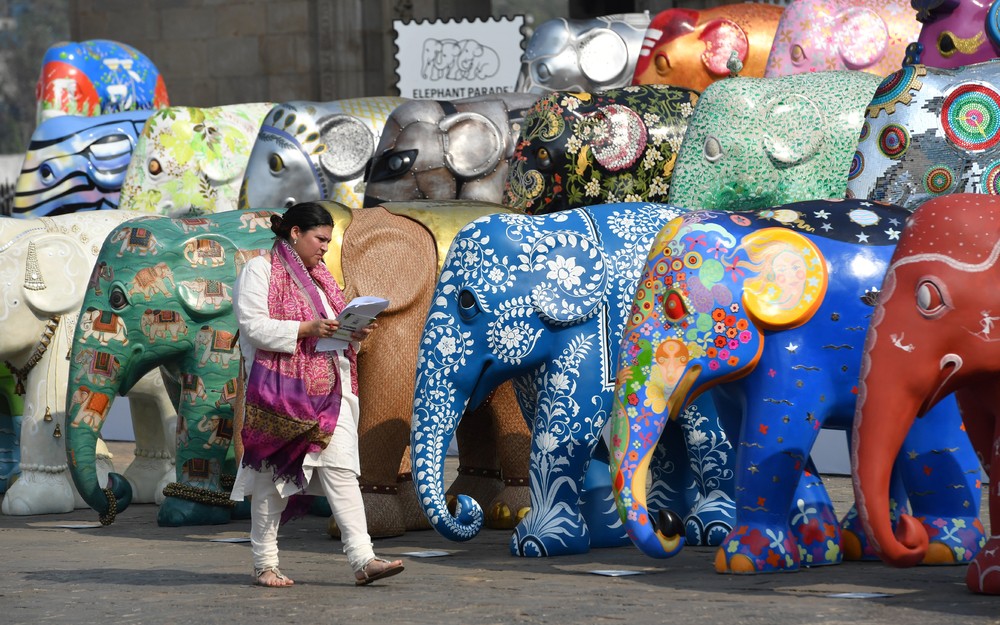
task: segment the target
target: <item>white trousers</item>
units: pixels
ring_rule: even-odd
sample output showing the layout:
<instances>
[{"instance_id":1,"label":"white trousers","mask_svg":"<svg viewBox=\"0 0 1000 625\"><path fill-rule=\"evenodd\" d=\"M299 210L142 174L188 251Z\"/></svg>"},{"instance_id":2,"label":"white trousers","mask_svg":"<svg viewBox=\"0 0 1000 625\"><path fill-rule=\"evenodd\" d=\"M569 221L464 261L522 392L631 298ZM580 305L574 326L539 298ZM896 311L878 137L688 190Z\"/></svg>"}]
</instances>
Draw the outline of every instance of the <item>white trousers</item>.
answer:
<instances>
[{"instance_id":1,"label":"white trousers","mask_svg":"<svg viewBox=\"0 0 1000 625\"><path fill-rule=\"evenodd\" d=\"M318 479L332 510L334 518L340 529L343 549L353 570L358 572L375 557L371 540L368 533L363 501L357 477L350 469L326 467L316 467L312 479ZM254 482L251 504L251 544L255 569L261 569L278 565L278 553L277 538L280 518L288 503L288 499L281 497L273 482L264 475L258 475Z\"/></svg>"}]
</instances>

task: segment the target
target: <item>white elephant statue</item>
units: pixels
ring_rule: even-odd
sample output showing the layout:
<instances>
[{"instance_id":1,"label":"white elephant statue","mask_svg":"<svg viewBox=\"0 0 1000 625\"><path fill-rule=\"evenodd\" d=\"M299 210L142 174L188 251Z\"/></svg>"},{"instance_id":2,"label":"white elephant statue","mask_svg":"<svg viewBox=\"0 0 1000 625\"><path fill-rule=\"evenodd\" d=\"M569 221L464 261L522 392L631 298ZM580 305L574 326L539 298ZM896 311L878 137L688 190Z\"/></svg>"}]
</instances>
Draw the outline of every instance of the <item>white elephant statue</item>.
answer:
<instances>
[{"instance_id":1,"label":"white elephant statue","mask_svg":"<svg viewBox=\"0 0 1000 625\"><path fill-rule=\"evenodd\" d=\"M30 515L68 512L87 506L74 487L68 468L64 434L70 363L66 356L70 351L85 291L92 280L110 282L110 275L94 271L99 250L107 235L124 221L141 215L127 211L95 211L32 219L0 218L0 283L5 285L0 298L0 355L17 380L17 392L24 394L24 412L20 432L20 476L5 494L0 510L7 515ZM164 383L157 371L143 377L128 395L136 440L135 461L123 472L135 492L135 501L160 503L163 486L173 479L175 411ZM101 341L127 342L127 331L114 325L116 315L96 309L83 312L80 324ZM102 445L101 473L114 471L107 448Z\"/></svg>"}]
</instances>

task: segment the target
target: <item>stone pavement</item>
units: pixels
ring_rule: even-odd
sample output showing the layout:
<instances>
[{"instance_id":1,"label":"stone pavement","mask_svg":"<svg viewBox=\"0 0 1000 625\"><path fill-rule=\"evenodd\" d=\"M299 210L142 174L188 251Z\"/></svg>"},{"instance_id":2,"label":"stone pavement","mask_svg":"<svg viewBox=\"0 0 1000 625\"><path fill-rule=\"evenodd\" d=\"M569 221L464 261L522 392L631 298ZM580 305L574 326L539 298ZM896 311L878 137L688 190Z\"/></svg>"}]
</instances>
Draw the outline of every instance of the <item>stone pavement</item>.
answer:
<instances>
[{"instance_id":1,"label":"stone pavement","mask_svg":"<svg viewBox=\"0 0 1000 625\"><path fill-rule=\"evenodd\" d=\"M678 557L663 561L647 558L632 546L595 550L583 555L541 559L514 558L507 550L509 532L486 530L468 543L452 543L431 531L412 532L401 537L375 541L378 554L405 559L404 574L358 589L338 543L326 534L327 519L312 516L289 524L281 530L282 569L298 582L287 590L252 587L249 544L211 542L215 539L247 537L250 522L243 520L220 526L158 528L155 505L133 505L111 526L80 529L58 527L75 523L96 524L96 514L86 508L69 514L28 517L0 516L0 560L5 574L0 589L0 624L69 623L78 624L255 623L474 623L478 625L522 623L568 623L801 624L904 624L1000 623L1000 599L973 595L964 588L964 566L893 569L879 563L848 563L787 574L760 576L722 576L713 571L714 548L686 548ZM845 510L852 494L848 477L825 478L838 510ZM590 572L603 569L637 571L640 575L607 578ZM418 559L404 553L442 549L450 556ZM122 444L111 444L116 466L127 466ZM876 598L837 598L838 593L881 593Z\"/></svg>"}]
</instances>

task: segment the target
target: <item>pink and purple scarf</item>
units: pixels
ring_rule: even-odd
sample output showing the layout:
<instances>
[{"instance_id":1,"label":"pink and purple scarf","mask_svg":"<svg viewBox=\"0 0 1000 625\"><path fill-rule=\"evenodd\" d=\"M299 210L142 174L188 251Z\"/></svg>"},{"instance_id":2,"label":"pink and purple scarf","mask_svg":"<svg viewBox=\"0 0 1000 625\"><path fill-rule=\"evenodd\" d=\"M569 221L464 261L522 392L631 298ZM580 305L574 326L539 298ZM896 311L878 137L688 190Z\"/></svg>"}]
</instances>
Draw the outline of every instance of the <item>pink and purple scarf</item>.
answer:
<instances>
[{"instance_id":1,"label":"pink and purple scarf","mask_svg":"<svg viewBox=\"0 0 1000 625\"><path fill-rule=\"evenodd\" d=\"M316 351L317 337L299 338L294 354L279 353L260 349L256 351L246 388L246 416L241 432L244 449L242 465L258 470L271 467L277 480L290 480L300 488L306 487L302 466L306 454L324 449L328 445L337 423L342 397L337 353ZM268 304L269 314L273 319L306 321L327 316L319 292L322 288L335 316L344 308L345 302L338 284L323 263L308 270L298 255L285 240L278 239L272 249ZM347 350L351 368L352 390L357 395L356 355L352 347Z\"/></svg>"}]
</instances>

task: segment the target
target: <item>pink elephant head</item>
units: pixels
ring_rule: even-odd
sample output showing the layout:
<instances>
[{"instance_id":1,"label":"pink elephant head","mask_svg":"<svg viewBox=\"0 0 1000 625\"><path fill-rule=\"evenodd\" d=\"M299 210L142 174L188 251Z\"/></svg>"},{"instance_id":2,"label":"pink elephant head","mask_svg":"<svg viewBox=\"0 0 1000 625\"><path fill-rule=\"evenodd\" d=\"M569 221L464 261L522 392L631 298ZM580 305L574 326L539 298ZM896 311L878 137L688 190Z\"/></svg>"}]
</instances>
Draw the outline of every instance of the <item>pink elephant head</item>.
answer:
<instances>
[{"instance_id":1,"label":"pink elephant head","mask_svg":"<svg viewBox=\"0 0 1000 625\"><path fill-rule=\"evenodd\" d=\"M864 71L883 76L890 74L901 66L907 46L916 40L921 27L908 0L793 0L784 11L774 39L765 71L766 77L781 76L809 72L847 69Z\"/></svg>"},{"instance_id":2,"label":"pink elephant head","mask_svg":"<svg viewBox=\"0 0 1000 625\"><path fill-rule=\"evenodd\" d=\"M917 18L923 25L917 41L907 49L906 63L949 69L981 62L1000 57L1000 25L998 21L999 2L995 0L911 0L911 4L917 11Z\"/></svg>"}]
</instances>

